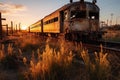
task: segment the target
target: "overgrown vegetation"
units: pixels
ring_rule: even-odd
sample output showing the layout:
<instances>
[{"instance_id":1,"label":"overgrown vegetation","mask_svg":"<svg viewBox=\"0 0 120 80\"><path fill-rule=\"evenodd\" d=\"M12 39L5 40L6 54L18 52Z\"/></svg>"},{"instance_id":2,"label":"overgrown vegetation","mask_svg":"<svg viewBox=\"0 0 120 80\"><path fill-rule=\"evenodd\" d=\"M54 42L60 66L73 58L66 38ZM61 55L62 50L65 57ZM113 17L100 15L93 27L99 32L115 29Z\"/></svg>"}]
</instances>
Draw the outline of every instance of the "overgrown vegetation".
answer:
<instances>
[{"instance_id":1,"label":"overgrown vegetation","mask_svg":"<svg viewBox=\"0 0 120 80\"><path fill-rule=\"evenodd\" d=\"M10 80L112 80L119 80L120 73L116 78L112 78L110 77L114 77L112 73L113 73L112 69L113 65L111 65L110 58L111 58L108 53L104 53L104 52L101 45L101 51L92 53L89 54L87 49L84 48L84 46L82 46L82 43L76 45L76 44L62 40L61 39L57 40L53 38L49 38L43 41L41 39L35 38L29 38L32 36L26 36L25 38L23 37L13 45L11 44L7 45L1 45L0 52L0 65L1 69L0 70L3 71L4 74L0 73L0 80L8 80L3 76L8 76L7 73L4 73L5 71L14 70L18 73L14 76L18 76L14 79L11 79L7 78ZM117 66L120 67L119 63Z\"/></svg>"},{"instance_id":2,"label":"overgrown vegetation","mask_svg":"<svg viewBox=\"0 0 120 80\"><path fill-rule=\"evenodd\" d=\"M117 31L113 30L107 30L105 34L103 35L103 39L107 41L109 41L120 42L120 30L115 30Z\"/></svg>"},{"instance_id":3,"label":"overgrown vegetation","mask_svg":"<svg viewBox=\"0 0 120 80\"><path fill-rule=\"evenodd\" d=\"M109 80L110 74L111 76L111 71L110 67L111 67L108 60L107 61L107 56L108 54L103 52L102 47L101 45L101 51L99 53L95 52L93 57L91 59L87 50L83 50L81 53L81 55L85 64L85 69L86 67L87 72L89 75L90 80Z\"/></svg>"}]
</instances>

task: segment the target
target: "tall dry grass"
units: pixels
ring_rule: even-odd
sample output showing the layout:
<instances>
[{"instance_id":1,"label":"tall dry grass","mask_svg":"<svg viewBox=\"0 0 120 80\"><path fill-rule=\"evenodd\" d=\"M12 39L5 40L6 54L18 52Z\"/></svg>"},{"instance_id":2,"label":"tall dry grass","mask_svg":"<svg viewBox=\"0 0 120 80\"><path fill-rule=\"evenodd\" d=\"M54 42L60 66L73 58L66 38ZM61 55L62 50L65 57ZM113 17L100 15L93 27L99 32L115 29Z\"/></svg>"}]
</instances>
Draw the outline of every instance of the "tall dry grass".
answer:
<instances>
[{"instance_id":1,"label":"tall dry grass","mask_svg":"<svg viewBox=\"0 0 120 80\"><path fill-rule=\"evenodd\" d=\"M17 70L18 69L21 62L20 59L21 53L19 48L19 50L17 53L17 48L15 49L13 48L13 44L2 44L2 46L0 50L0 62L1 68L5 69L6 70L11 70L9 69L13 70Z\"/></svg>"},{"instance_id":2,"label":"tall dry grass","mask_svg":"<svg viewBox=\"0 0 120 80\"><path fill-rule=\"evenodd\" d=\"M24 64L29 68L28 72L25 75L25 77L29 80L29 79L36 80L69 80L69 79L74 76L69 76L72 74L71 71L76 71L75 70L71 70L76 67L78 70L79 72L79 69L85 69L83 73L78 73L82 75L83 74L85 75L86 79L84 80L109 80L109 76L111 75L111 70L109 61L107 59L108 54L103 52L102 45L101 47L101 51L99 52L95 52L91 57L91 54L88 53L88 50L84 49L84 46L82 46L82 43L76 45L76 43L74 44L70 42L66 42L65 40L59 40L55 43L54 41L53 43L53 39L49 38L45 41L47 42L43 45L45 46L44 51L43 49L41 54L41 48L39 48L35 51L31 52L32 53L31 55L30 64L31 65L27 64L27 59L25 56L23 59ZM76 65L76 58L80 58L78 59L83 60L85 68L78 68ZM80 63L79 65L84 65ZM85 72L87 74L84 74ZM75 74L77 75L79 74ZM79 76L75 76L77 77Z\"/></svg>"},{"instance_id":3,"label":"tall dry grass","mask_svg":"<svg viewBox=\"0 0 120 80\"><path fill-rule=\"evenodd\" d=\"M111 67L109 62L107 58L108 54L109 53L104 53L102 48L102 44L101 47L101 51L99 52L95 52L93 56L92 57L91 59L90 55L87 50L83 50L81 53L81 55L85 65L85 67L89 76L89 79L92 80L109 80L110 74L111 76L111 71L110 67Z\"/></svg>"},{"instance_id":4,"label":"tall dry grass","mask_svg":"<svg viewBox=\"0 0 120 80\"><path fill-rule=\"evenodd\" d=\"M23 48L17 50L18 52L12 47L14 46L10 44L6 50L9 52L6 54L5 48L4 44L0 50L0 60L3 60L2 65L5 64L4 66L9 65L12 63L16 63L12 65L16 65L17 62L17 67L21 67L21 65L18 65L19 61L17 61L19 56L22 56L22 63L26 66L22 66L23 68L21 72L23 72L22 79L23 80L109 80L109 76L111 75L111 66L108 60L108 54L103 52L102 45L101 47L101 51L99 52L92 53L92 54L87 52L89 51L83 47L82 43L78 44L76 43L72 43L68 41L66 41L60 38L59 40L53 39L54 38L49 38L45 41L47 42L37 39L38 38L33 38L29 39L30 37L29 35L27 39L24 36L24 39L20 41L17 42L16 45L20 45L20 48ZM33 49L29 51L27 55L23 55L27 53L23 51L27 49ZM8 65L9 61L11 61L10 64L9 63ZM35 50L34 48L35 46ZM24 78L23 76L24 74ZM28 56L30 57L27 57ZM81 63L82 62L84 63ZM13 66L12 67L14 68Z\"/></svg>"},{"instance_id":5,"label":"tall dry grass","mask_svg":"<svg viewBox=\"0 0 120 80\"><path fill-rule=\"evenodd\" d=\"M19 75L20 80L110 80L109 77L111 74L111 66L108 60L107 61L108 55L108 54L103 52L102 45L101 47L101 51L99 52L92 53L92 57L91 54L89 54L87 49L84 49L84 45L83 47L81 42L80 44L75 43L75 44L66 41L61 38L59 40L55 40L51 38L48 38L46 41L41 39L38 39L38 37L34 37L30 35L26 36L19 36L22 38L14 44L18 46L15 48L22 48L17 50L16 49L12 47L14 46L11 44L10 43L6 49L5 45L2 45L0 51L0 67L2 66L7 68L9 70L16 68L16 72L19 72L20 76ZM0 80L3 79L7 79L3 77L9 76L5 72L5 74L0 73ZM18 62L20 55L22 58L22 64L26 65L21 67L21 63ZM26 54L26 50L30 50L27 55L23 55ZM82 62L83 60L84 64L78 63L81 62ZM78 59L79 62L75 61ZM119 80L119 76L118 75L118 80ZM26 56L30 56L30 58L28 57ZM20 70L18 69L19 67L20 69ZM24 72L23 73L23 74L20 73Z\"/></svg>"},{"instance_id":6,"label":"tall dry grass","mask_svg":"<svg viewBox=\"0 0 120 80\"><path fill-rule=\"evenodd\" d=\"M65 51L62 43L61 47L62 46L60 49L60 51L57 51L57 52L51 48L50 48L48 44L46 44L46 46L45 50L42 54L38 51L41 51L38 49L37 51L38 57L36 60L33 52L32 57L30 63L30 71L31 75L30 73L32 79L35 80L61 80L65 79L66 80L69 76L68 77L68 72L69 72L72 66L73 55L72 52L68 53L63 52Z\"/></svg>"}]
</instances>

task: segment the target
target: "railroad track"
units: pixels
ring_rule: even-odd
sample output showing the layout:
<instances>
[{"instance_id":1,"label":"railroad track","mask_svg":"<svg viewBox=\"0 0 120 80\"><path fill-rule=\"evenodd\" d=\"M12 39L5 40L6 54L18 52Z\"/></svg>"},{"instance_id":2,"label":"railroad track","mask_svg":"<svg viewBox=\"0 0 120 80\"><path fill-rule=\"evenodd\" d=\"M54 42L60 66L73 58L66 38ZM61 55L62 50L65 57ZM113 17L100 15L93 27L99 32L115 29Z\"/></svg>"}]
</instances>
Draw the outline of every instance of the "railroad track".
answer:
<instances>
[{"instance_id":1,"label":"railroad track","mask_svg":"<svg viewBox=\"0 0 120 80\"><path fill-rule=\"evenodd\" d=\"M101 48L101 45L103 50L105 53L114 53L120 57L120 43L116 42L112 42L102 41L89 41L87 42L81 42L83 43L83 47L87 48L89 52L96 52L94 51L99 52L100 52ZM69 41L72 42L76 42L74 41ZM57 39L59 39L58 37ZM78 43L79 43L79 42L78 41Z\"/></svg>"},{"instance_id":2,"label":"railroad track","mask_svg":"<svg viewBox=\"0 0 120 80\"><path fill-rule=\"evenodd\" d=\"M101 43L105 46L107 47L120 49L120 42L113 42L103 41L99 41L99 43Z\"/></svg>"},{"instance_id":3,"label":"railroad track","mask_svg":"<svg viewBox=\"0 0 120 80\"><path fill-rule=\"evenodd\" d=\"M101 51L101 47L104 53L108 53L113 54L113 53L119 57L120 57L120 49L113 47L108 47L107 45L107 47L103 45L99 45L89 44L83 43L83 47L86 47L90 53L93 52L91 53L96 52L100 52Z\"/></svg>"},{"instance_id":4,"label":"railroad track","mask_svg":"<svg viewBox=\"0 0 120 80\"><path fill-rule=\"evenodd\" d=\"M110 49L111 48L113 50L120 50L120 42L114 42L102 41L89 41L85 42L85 43L98 46L103 45L105 47Z\"/></svg>"}]
</instances>

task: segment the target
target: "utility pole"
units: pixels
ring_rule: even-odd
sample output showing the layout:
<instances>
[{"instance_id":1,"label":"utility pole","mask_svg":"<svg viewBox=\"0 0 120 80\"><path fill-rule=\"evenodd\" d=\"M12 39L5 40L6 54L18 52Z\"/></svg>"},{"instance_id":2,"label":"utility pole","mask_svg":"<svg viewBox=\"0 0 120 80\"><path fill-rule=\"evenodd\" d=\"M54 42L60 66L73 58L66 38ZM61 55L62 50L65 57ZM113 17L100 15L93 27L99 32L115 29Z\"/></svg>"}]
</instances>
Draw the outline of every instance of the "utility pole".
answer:
<instances>
[{"instance_id":1,"label":"utility pole","mask_svg":"<svg viewBox=\"0 0 120 80\"><path fill-rule=\"evenodd\" d=\"M9 35L8 32L9 34L8 30L9 32L8 28L8 24L6 24L6 33L7 37Z\"/></svg>"},{"instance_id":2,"label":"utility pole","mask_svg":"<svg viewBox=\"0 0 120 80\"><path fill-rule=\"evenodd\" d=\"M108 25L109 20L107 18L107 27Z\"/></svg>"},{"instance_id":3,"label":"utility pole","mask_svg":"<svg viewBox=\"0 0 120 80\"><path fill-rule=\"evenodd\" d=\"M11 33L13 36L13 21L11 21Z\"/></svg>"},{"instance_id":4,"label":"utility pole","mask_svg":"<svg viewBox=\"0 0 120 80\"><path fill-rule=\"evenodd\" d=\"M30 27L28 27L28 30L30 34Z\"/></svg>"},{"instance_id":5,"label":"utility pole","mask_svg":"<svg viewBox=\"0 0 120 80\"><path fill-rule=\"evenodd\" d=\"M19 33L21 30L21 23L19 23Z\"/></svg>"},{"instance_id":6,"label":"utility pole","mask_svg":"<svg viewBox=\"0 0 120 80\"><path fill-rule=\"evenodd\" d=\"M0 11L0 38L2 41L2 20L7 20L4 18L2 18L1 13Z\"/></svg>"},{"instance_id":7,"label":"utility pole","mask_svg":"<svg viewBox=\"0 0 120 80\"><path fill-rule=\"evenodd\" d=\"M117 20L118 18L116 16L116 26L117 24Z\"/></svg>"},{"instance_id":8,"label":"utility pole","mask_svg":"<svg viewBox=\"0 0 120 80\"><path fill-rule=\"evenodd\" d=\"M112 12L111 15L110 26L112 26L113 14Z\"/></svg>"},{"instance_id":9,"label":"utility pole","mask_svg":"<svg viewBox=\"0 0 120 80\"><path fill-rule=\"evenodd\" d=\"M16 25L16 33L17 31L17 23Z\"/></svg>"},{"instance_id":10,"label":"utility pole","mask_svg":"<svg viewBox=\"0 0 120 80\"><path fill-rule=\"evenodd\" d=\"M118 23L119 19L120 16L117 16L116 19L116 25L120 24Z\"/></svg>"}]
</instances>

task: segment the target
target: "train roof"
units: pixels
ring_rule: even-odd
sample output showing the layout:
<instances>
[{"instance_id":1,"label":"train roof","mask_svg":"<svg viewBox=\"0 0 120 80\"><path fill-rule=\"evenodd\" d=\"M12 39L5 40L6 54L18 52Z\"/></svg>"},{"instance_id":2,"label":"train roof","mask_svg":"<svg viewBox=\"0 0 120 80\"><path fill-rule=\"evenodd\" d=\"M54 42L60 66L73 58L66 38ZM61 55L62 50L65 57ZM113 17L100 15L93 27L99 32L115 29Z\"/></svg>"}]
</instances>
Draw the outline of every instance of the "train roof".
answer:
<instances>
[{"instance_id":1,"label":"train roof","mask_svg":"<svg viewBox=\"0 0 120 80\"><path fill-rule=\"evenodd\" d=\"M75 2L69 3L56 10L50 14L44 17L44 18L58 11L66 10L67 9L71 7L72 6L78 5L87 4L91 6L93 9L93 7L98 9L99 11L99 7L95 4L91 2L83 1L85 2L76 1L78 2Z\"/></svg>"},{"instance_id":2,"label":"train roof","mask_svg":"<svg viewBox=\"0 0 120 80\"><path fill-rule=\"evenodd\" d=\"M29 26L31 26L41 21L42 20L39 20L34 23Z\"/></svg>"}]
</instances>

